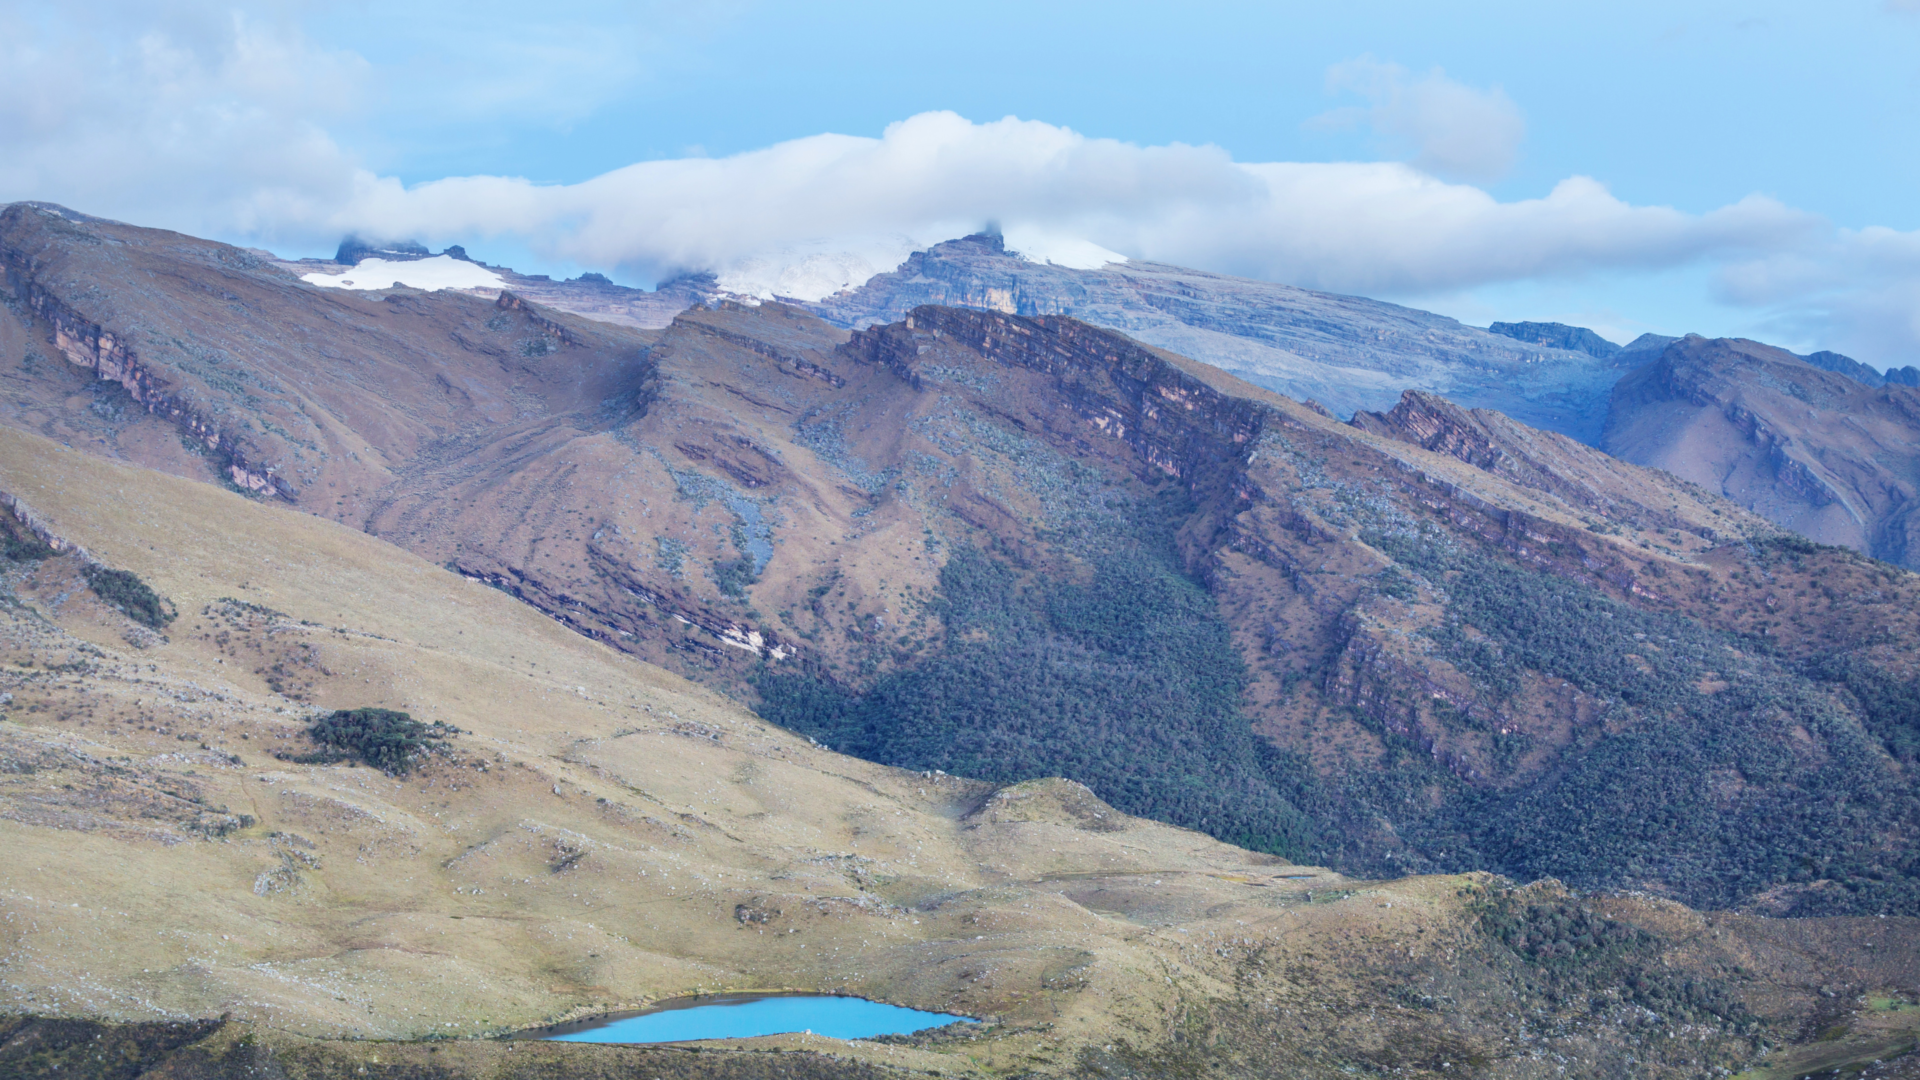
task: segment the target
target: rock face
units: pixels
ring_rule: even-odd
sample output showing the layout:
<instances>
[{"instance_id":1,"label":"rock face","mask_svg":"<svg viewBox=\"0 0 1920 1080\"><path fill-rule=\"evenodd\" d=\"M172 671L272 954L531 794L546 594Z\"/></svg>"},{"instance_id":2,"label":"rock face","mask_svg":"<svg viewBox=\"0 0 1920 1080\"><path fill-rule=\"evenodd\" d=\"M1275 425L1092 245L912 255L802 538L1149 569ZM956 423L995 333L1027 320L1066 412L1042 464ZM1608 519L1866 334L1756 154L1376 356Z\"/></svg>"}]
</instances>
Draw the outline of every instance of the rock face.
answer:
<instances>
[{"instance_id":1,"label":"rock face","mask_svg":"<svg viewBox=\"0 0 1920 1080\"><path fill-rule=\"evenodd\" d=\"M378 257L391 260L424 258L430 255L429 250L417 241L385 241L371 240L357 236L348 236L342 240L337 250L334 262L352 267L367 258Z\"/></svg>"},{"instance_id":2,"label":"rock face","mask_svg":"<svg viewBox=\"0 0 1920 1080\"><path fill-rule=\"evenodd\" d=\"M829 321L852 329L899 320L922 303L967 307L1024 315L1067 315L1203 361L1260 386L1300 399L1319 401L1339 414L1390 407L1404 389L1424 389L1472 406L1497 409L1526 423L1595 443L1604 421L1606 393L1624 369L1579 349L1518 341L1437 315L1364 298L1336 295L1152 263L1122 262L1092 271L1031 262L1006 249L999 236L975 235L916 253L898 270L808 307Z\"/></svg>"},{"instance_id":3,"label":"rock face","mask_svg":"<svg viewBox=\"0 0 1920 1080\"><path fill-rule=\"evenodd\" d=\"M1609 359L1621 352L1621 346L1600 337L1590 329L1552 322L1494 322L1488 328L1489 332L1529 343L1585 353L1600 359Z\"/></svg>"},{"instance_id":4,"label":"rock face","mask_svg":"<svg viewBox=\"0 0 1920 1080\"><path fill-rule=\"evenodd\" d=\"M1920 389L1887 382L1875 388L1850 375L1823 369L1786 351L1745 340L1688 337L1669 346L1656 362L1632 373L1616 387L1603 447L1624 460L1663 468L1817 541L1843 545L1904 566L1920 566L1920 520L1914 516L1920 481Z\"/></svg>"}]
</instances>

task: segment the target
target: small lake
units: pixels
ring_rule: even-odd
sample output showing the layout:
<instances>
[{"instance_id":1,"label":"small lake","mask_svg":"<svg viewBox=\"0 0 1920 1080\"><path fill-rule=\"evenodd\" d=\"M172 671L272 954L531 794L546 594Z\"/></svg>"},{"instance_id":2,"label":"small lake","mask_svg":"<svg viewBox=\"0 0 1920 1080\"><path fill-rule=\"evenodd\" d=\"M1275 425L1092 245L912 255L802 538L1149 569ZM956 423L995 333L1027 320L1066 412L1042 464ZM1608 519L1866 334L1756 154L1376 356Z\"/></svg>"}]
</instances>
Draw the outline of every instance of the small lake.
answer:
<instances>
[{"instance_id":1,"label":"small lake","mask_svg":"<svg viewBox=\"0 0 1920 1080\"><path fill-rule=\"evenodd\" d=\"M647 1012L571 1023L525 1033L522 1037L572 1041L614 1043L653 1043L736 1038L803 1032L843 1039L857 1039L889 1034L904 1034L957 1022L973 1022L968 1017L912 1009L849 996L811 995L718 995L667 1003Z\"/></svg>"}]
</instances>

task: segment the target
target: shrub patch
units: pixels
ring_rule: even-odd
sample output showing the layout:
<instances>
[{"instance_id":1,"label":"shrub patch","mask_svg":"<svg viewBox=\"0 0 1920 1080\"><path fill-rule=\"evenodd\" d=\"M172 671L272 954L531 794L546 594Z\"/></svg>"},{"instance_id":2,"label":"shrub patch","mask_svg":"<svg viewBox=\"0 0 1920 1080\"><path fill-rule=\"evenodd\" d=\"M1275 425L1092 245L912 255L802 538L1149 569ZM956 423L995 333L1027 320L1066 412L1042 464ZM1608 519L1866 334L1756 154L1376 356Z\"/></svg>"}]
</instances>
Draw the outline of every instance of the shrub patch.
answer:
<instances>
[{"instance_id":1,"label":"shrub patch","mask_svg":"<svg viewBox=\"0 0 1920 1080\"><path fill-rule=\"evenodd\" d=\"M322 748L316 753L291 757L292 761L305 764L327 764L350 760L356 760L394 775L403 775L411 771L423 756L438 748L445 739L458 733L460 729L440 723L427 724L414 720L407 712L369 707L334 711L313 722L306 735Z\"/></svg>"},{"instance_id":2,"label":"shrub patch","mask_svg":"<svg viewBox=\"0 0 1920 1080\"><path fill-rule=\"evenodd\" d=\"M161 597L131 571L112 569L100 566L86 566L83 572L91 590L104 601L114 606L130 619L154 629L162 629L177 616L172 604Z\"/></svg>"}]
</instances>

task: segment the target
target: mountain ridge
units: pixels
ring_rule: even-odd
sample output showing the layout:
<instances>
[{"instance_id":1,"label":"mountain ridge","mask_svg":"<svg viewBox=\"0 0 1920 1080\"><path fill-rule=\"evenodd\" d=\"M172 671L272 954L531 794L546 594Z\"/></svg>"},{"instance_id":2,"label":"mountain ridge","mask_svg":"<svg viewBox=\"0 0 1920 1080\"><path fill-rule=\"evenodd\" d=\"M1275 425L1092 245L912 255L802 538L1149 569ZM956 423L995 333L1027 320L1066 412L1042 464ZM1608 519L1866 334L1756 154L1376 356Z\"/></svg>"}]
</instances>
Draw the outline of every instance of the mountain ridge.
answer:
<instances>
[{"instance_id":1,"label":"mountain ridge","mask_svg":"<svg viewBox=\"0 0 1920 1080\"><path fill-rule=\"evenodd\" d=\"M176 281L222 266L229 293L284 305L284 322L366 319L374 340L430 362L385 374L378 357L302 369L302 417L336 416L325 446L293 446L317 472L293 500L521 598L578 632L779 713L768 686L807 706L786 719L839 746L847 718L932 670L1002 671L1044 689L1057 663L1163 686L1178 700L1237 700L1244 719L1222 727L1196 712L1161 768L1196 779L1192 790L1147 783L1118 756L1158 714L1149 693L1115 701L1111 724L1082 729L1061 696L1038 698L1011 723L1057 725L1020 755L982 758L1005 777L1083 769L1126 809L1242 838L1270 834L1368 872L1488 867L1596 886L1674 889L1694 900L1825 911L1838 899L1757 856L1723 853L1701 833L1648 832L1644 843L1672 845L1672 867L1734 857L1714 870L1641 872L1622 847L1585 864L1526 834L1574 826L1564 810L1528 821L1519 809L1589 765L1655 801L1694 788L1726 748L1641 776L1595 752L1595 731L1644 732L1647 706L1616 700L1616 681L1635 682L1637 638L1599 629L1653 619L1634 632L1686 641L1687 659L1650 676L1696 727L1745 724L1741 754L1764 754L1781 736L1756 700L1700 697L1675 673L1696 664L1699 686L1726 681L1701 655L1731 648L1755 685L1798 702L1905 667L1864 622L1880 617L1891 582L1825 548L1797 554L1777 527L1716 496L1500 417L1417 396L1352 425L1190 359L1069 318L930 307L851 335L791 306L689 308L658 333L590 323L516 300L408 291L346 298L188 245ZM1908 722L1858 703L1842 707L1827 729L1850 773L1803 761L1839 791L1905 790L1886 751ZM1226 666L1161 666L1124 634L1086 635L1066 612L1231 644ZM101 415L73 386L21 370L15 416L96 429ZM1594 613L1588 657L1521 635L1545 596ZM1749 800L1690 809L1702 822L1814 813L1783 785L1793 770L1749 786ZM1781 604L1765 584L1781 559L1851 584L1827 611ZM273 397L208 385L237 429L289 430ZM241 354L246 337L211 318L168 347L181 357ZM1856 845L1809 816L1803 842L1864 883ZM123 262L74 246L124 306L148 302ZM986 734L986 709L939 712L949 749ZM99 436L92 448L166 466L176 459L129 438ZM450 388L489 393L512 409L450 409ZM1245 798L1192 763L1230 760ZM1905 872L1869 893L1908 904ZM381 411L319 406L355 401L377 382Z\"/></svg>"},{"instance_id":2,"label":"mountain ridge","mask_svg":"<svg viewBox=\"0 0 1920 1080\"><path fill-rule=\"evenodd\" d=\"M1525 344L1433 314L1364 298L1335 295L1151 263L1111 264L1098 270L1073 270L1028 262L1008 251L996 235L975 235L917 252L898 270L877 275L856 289L803 306L848 329L901 319L912 307L932 303L1030 315L1070 315L1196 359L1293 398L1317 400L1338 413L1389 406L1406 387L1433 390L1591 441L1597 438L1606 388L1617 375L1605 363L1582 352Z\"/></svg>"},{"instance_id":3,"label":"mountain ridge","mask_svg":"<svg viewBox=\"0 0 1920 1080\"><path fill-rule=\"evenodd\" d=\"M129 986L190 1017L237 1013L223 1040L327 1034L306 1052L357 1069L367 1053L336 1037L483 1034L703 989L837 989L1000 1018L979 1043L831 1047L874 1067L996 1071L1325 1075L1478 1060L1537 1075L1536 1045L1574 1061L1697 1075L1698 1061L1753 1062L1763 1037L1846 1065L1906 1031L1858 996L1920 993L1909 934L1920 905L1920 708L1913 699L1920 576L1799 537L1716 492L1495 413L1415 391L1347 422L1197 360L1074 318L928 305L852 332L785 303L697 305L656 331L588 321L515 295L323 290L237 248L18 207L1 214L0 487L32 510L4 525L10 694L0 732L0 831L38 854L9 862L0 896L44 927L3 939L40 979L0 1007L38 1015L149 1016ZM398 709L460 728L410 779L315 755L314 718L359 707ZM1753 361L1843 404L1877 391L1762 347L1689 339L1663 347L1672 376ZM16 536L13 522L84 547L173 600L177 622L144 628L98 594L77 558ZM186 910L195 880L225 883L197 953L146 931ZM598 1059L545 1049L519 1067L478 1038L460 1040L470 1069L528 1076ZM94 905L124 864L162 892L112 913ZM286 487L235 484L223 447L274 463ZM768 1061L721 1058L750 1077Z\"/></svg>"},{"instance_id":4,"label":"mountain ridge","mask_svg":"<svg viewBox=\"0 0 1920 1080\"><path fill-rule=\"evenodd\" d=\"M1887 380L1875 388L1848 372L1825 370L1791 353L1755 342L1690 336L1668 347L1656 362L1633 372L1616 387L1603 447L1622 459L1657 466L1734 499L1796 531L1823 542L1842 544L1911 567L1920 557L1911 510L1920 482L1920 465L1911 449L1920 434L1920 390Z\"/></svg>"}]
</instances>

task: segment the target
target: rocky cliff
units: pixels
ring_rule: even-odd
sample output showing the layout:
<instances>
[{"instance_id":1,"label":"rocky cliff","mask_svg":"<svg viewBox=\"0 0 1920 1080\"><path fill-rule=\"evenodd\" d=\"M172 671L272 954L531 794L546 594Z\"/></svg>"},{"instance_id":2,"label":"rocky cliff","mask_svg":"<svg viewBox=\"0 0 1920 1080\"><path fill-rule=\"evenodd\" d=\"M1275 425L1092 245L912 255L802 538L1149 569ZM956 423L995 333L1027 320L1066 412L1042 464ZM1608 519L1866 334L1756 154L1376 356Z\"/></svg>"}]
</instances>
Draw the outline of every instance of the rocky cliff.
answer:
<instances>
[{"instance_id":1,"label":"rocky cliff","mask_svg":"<svg viewBox=\"0 0 1920 1080\"><path fill-rule=\"evenodd\" d=\"M1354 427L1453 457L1522 486L1558 497L1571 506L1591 510L1602 521L1620 521L1642 529L1687 529L1710 541L1718 536L1713 528L1675 516L1671 508L1671 480L1624 468L1606 454L1557 433L1538 431L1491 410L1468 409L1431 394L1409 390L1392 410L1385 413L1361 411L1349 421Z\"/></svg>"}]
</instances>

